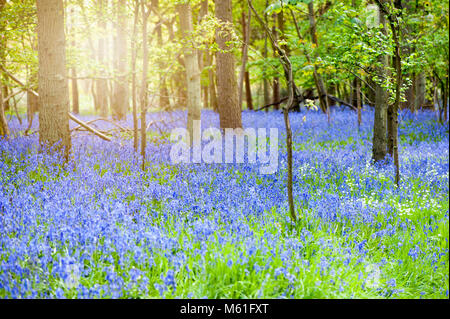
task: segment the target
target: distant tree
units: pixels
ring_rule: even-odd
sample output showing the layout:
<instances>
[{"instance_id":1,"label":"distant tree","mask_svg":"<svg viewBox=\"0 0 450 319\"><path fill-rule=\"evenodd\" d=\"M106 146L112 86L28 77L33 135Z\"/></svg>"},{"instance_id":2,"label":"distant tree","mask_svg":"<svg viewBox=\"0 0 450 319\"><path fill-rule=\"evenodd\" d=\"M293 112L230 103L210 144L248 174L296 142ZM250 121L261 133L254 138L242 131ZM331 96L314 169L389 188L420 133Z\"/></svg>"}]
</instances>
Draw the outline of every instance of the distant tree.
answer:
<instances>
[{"instance_id":1,"label":"distant tree","mask_svg":"<svg viewBox=\"0 0 450 319\"><path fill-rule=\"evenodd\" d=\"M117 22L115 46L116 53L115 56L116 60L115 65L118 75L114 84L114 96L111 107L113 117L120 119L125 118L129 105L129 97L127 75L126 76L127 68L127 60L126 17L126 0L119 0L117 3Z\"/></svg>"},{"instance_id":2,"label":"distant tree","mask_svg":"<svg viewBox=\"0 0 450 319\"><path fill-rule=\"evenodd\" d=\"M180 28L184 39L188 41L185 42L186 47L184 50L184 56L186 75L187 99L187 106L188 110L187 121L187 129L190 135L190 141L193 142L193 121L200 120L201 114L201 90L200 75L197 51L192 42L190 41L193 30L193 26L191 6L189 2L178 4L177 6L180 22Z\"/></svg>"},{"instance_id":3,"label":"distant tree","mask_svg":"<svg viewBox=\"0 0 450 319\"><path fill-rule=\"evenodd\" d=\"M131 47L131 60L132 82L131 86L132 102L133 128L133 144L135 152L138 152L138 143L139 145L138 136L138 127L137 104L137 80L136 76L137 44L137 37L139 16L139 12L140 4L139 0L133 0L134 10L134 17L132 38Z\"/></svg>"},{"instance_id":4,"label":"distant tree","mask_svg":"<svg viewBox=\"0 0 450 319\"><path fill-rule=\"evenodd\" d=\"M6 120L5 113L5 104L3 101L4 97L3 96L5 91L3 88L2 82L0 82L0 136L5 136L7 139L10 134L8 124ZM0 21L0 63L4 64L4 57L5 53L4 50L6 47L6 38L2 36L4 31L4 27L3 18ZM6 3L6 0L0 0L0 16Z\"/></svg>"},{"instance_id":5,"label":"distant tree","mask_svg":"<svg viewBox=\"0 0 450 319\"><path fill-rule=\"evenodd\" d=\"M79 114L79 93L77 75L77 70L75 65L74 63L71 67L72 79L71 78L72 107L72 112L76 114ZM72 7L70 11L71 23L70 29L72 38L71 41L71 45L74 49L76 45L74 22L74 17L75 11L73 7Z\"/></svg>"},{"instance_id":6,"label":"distant tree","mask_svg":"<svg viewBox=\"0 0 450 319\"><path fill-rule=\"evenodd\" d=\"M98 20L98 24L100 31L100 37L98 41L98 62L104 74L106 64L105 57L105 51L106 39L104 33L106 29L106 23L104 15L103 17L103 12L107 6L107 0L98 0L97 5ZM96 105L96 109L99 110L101 117L107 117L108 113L108 91L107 80L104 78L96 79L96 93L95 95L96 99L95 103Z\"/></svg>"},{"instance_id":7,"label":"distant tree","mask_svg":"<svg viewBox=\"0 0 450 319\"><path fill-rule=\"evenodd\" d=\"M169 95L166 83L165 75L159 74L159 105L160 109L165 109L170 108L170 104ZM163 17L160 11L159 0L152 0L152 9L157 15L159 19L155 27L155 30L157 34L157 42L159 47L163 46L162 26L162 21ZM166 67L163 61L163 59L159 59L158 64L160 71Z\"/></svg>"},{"instance_id":8,"label":"distant tree","mask_svg":"<svg viewBox=\"0 0 450 319\"><path fill-rule=\"evenodd\" d=\"M37 0L37 14L38 22L37 26L38 44L39 72L38 72L40 112L39 113L39 140L41 144L53 145L60 142L59 146L65 148L66 159L70 151L71 141L68 112L69 110L69 96L66 65L65 34L64 33L64 9L62 0Z\"/></svg>"},{"instance_id":9,"label":"distant tree","mask_svg":"<svg viewBox=\"0 0 450 319\"><path fill-rule=\"evenodd\" d=\"M146 144L147 144L146 137L146 114L148 99L148 94L147 90L148 86L147 80L148 64L148 40L147 27L150 10L146 4L144 0L139 1L141 5L142 23L142 37L143 59L142 77L140 97L141 117L141 144L142 166L143 171L145 168Z\"/></svg>"}]
</instances>

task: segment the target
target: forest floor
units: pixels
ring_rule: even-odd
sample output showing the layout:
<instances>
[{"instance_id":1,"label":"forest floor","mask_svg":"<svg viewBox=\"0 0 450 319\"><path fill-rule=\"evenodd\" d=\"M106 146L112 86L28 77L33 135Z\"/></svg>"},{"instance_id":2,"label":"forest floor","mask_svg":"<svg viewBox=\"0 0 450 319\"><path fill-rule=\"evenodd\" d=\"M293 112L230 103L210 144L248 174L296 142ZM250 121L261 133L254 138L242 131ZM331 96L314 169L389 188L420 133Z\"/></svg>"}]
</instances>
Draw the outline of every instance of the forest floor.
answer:
<instances>
[{"instance_id":1,"label":"forest floor","mask_svg":"<svg viewBox=\"0 0 450 319\"><path fill-rule=\"evenodd\" d=\"M64 166L58 156L37 152L38 136L18 134L27 127L13 119L10 126L15 136L8 141L0 139L0 298L106 298L110 297L169 298L449 298L449 126L437 124L433 112L401 113L399 147L401 182L399 187L394 186L394 165L374 166L371 162L373 112L363 111L363 124L358 131L355 112L333 111L331 127L327 125L326 116L318 113L298 113L291 116L294 139L294 196L297 213L302 220L292 226L287 209L286 180L286 154L282 113L247 112L243 113L244 127L274 127L279 129L279 165L276 174L262 175L255 164L171 164L169 154L171 145L167 137L170 128L185 127L186 116L183 112L149 114L148 122L160 118L175 119L167 126L152 126L147 149L147 169L142 171L130 137L108 142L86 133L76 133L72 140L72 159ZM218 115L210 111L202 111L202 127L218 126ZM121 125L133 127L130 118ZM103 129L111 128L108 123L101 123Z\"/></svg>"}]
</instances>

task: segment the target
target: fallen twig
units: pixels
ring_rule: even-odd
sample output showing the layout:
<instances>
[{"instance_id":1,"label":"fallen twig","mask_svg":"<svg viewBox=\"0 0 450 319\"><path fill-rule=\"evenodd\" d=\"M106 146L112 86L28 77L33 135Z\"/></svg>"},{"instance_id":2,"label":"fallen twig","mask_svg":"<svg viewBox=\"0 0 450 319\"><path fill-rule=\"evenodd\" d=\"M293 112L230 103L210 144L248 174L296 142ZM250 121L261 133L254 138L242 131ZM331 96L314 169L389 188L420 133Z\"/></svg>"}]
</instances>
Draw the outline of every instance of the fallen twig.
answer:
<instances>
[{"instance_id":1,"label":"fallen twig","mask_svg":"<svg viewBox=\"0 0 450 319\"><path fill-rule=\"evenodd\" d=\"M88 124L77 118L69 112L68 111L69 119L70 119L78 124L82 126L92 133L107 141L111 141L111 139L94 128L88 125ZM0 64L0 69L13 80L36 97L39 97L39 94L30 88L26 87L22 82L13 75L6 70L3 65Z\"/></svg>"}]
</instances>

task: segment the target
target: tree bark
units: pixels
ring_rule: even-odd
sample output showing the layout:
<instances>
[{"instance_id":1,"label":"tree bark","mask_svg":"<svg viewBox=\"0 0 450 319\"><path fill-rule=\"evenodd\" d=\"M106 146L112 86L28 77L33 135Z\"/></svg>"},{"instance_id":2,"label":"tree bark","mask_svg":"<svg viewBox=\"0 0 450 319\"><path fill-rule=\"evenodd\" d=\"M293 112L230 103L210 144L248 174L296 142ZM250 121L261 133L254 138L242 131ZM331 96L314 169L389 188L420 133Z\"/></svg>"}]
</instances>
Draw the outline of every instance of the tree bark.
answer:
<instances>
[{"instance_id":1,"label":"tree bark","mask_svg":"<svg viewBox=\"0 0 450 319\"><path fill-rule=\"evenodd\" d=\"M417 112L420 108L422 108L425 103L426 86L426 82L425 73L421 72L416 75L415 84L415 93L416 93L414 101L414 107L412 110L413 113Z\"/></svg>"},{"instance_id":2,"label":"tree bark","mask_svg":"<svg viewBox=\"0 0 450 319\"><path fill-rule=\"evenodd\" d=\"M327 114L328 123L330 124L330 112L327 98L326 97L327 92L321 75L317 71L315 64L316 59L317 61L317 53L314 53L314 69L319 97L319 100L322 111ZM310 33L311 39L317 50L318 45L318 41L316 31L316 23L314 9L314 2L312 1L308 3L308 13L310 28Z\"/></svg>"},{"instance_id":3,"label":"tree bark","mask_svg":"<svg viewBox=\"0 0 450 319\"><path fill-rule=\"evenodd\" d=\"M62 0L37 0L37 16L38 20L37 27L38 40L39 76L39 102L40 106L39 117L39 140L41 144L46 144L52 146L60 141L58 148L64 147L64 153L67 160L70 151L71 143L71 138L69 128L69 97L66 64L65 40L64 27L64 9Z\"/></svg>"},{"instance_id":4,"label":"tree bark","mask_svg":"<svg viewBox=\"0 0 450 319\"><path fill-rule=\"evenodd\" d=\"M246 19L244 11L242 12L242 16L243 36L244 34L243 43L242 58L241 71L239 79L239 108L242 109L243 93L244 80L245 82L247 92L249 89L249 75L247 70L246 72L246 66L248 58L248 43L250 35L251 9L248 13L248 22ZM246 95L247 101L247 108L249 108L248 101L248 94Z\"/></svg>"},{"instance_id":5,"label":"tree bark","mask_svg":"<svg viewBox=\"0 0 450 319\"><path fill-rule=\"evenodd\" d=\"M108 117L108 94L107 79L96 79L96 99L97 107L96 107L99 111L101 117ZM103 34L98 41L98 63L100 64L100 68L104 73L105 69L105 38ZM104 34L106 27L106 23L103 16L103 11L106 6L106 0L98 0L98 10L99 28L101 33Z\"/></svg>"},{"instance_id":6,"label":"tree bark","mask_svg":"<svg viewBox=\"0 0 450 319\"><path fill-rule=\"evenodd\" d=\"M382 0L376 0L377 4L381 11L385 14L389 22L390 27L394 44L393 51L393 63L395 70L395 99L393 104L391 113L388 120L392 130L389 133L389 139L393 149L393 156L395 168L395 181L398 188L400 180L399 166L398 143L398 113L401 95L400 91L402 83L401 52L400 54L400 34L401 30L399 24L399 12L401 12L401 2L394 2L395 7L398 11L394 13L388 11L384 5Z\"/></svg>"},{"instance_id":7,"label":"tree bark","mask_svg":"<svg viewBox=\"0 0 450 319\"><path fill-rule=\"evenodd\" d=\"M200 74L202 74L207 63L209 52L208 48L203 49L205 50L198 50L198 54L199 68ZM201 80L201 87L203 102L203 109L204 109L208 108L209 100L209 89L207 85L203 82L203 84ZM204 18L208 13L208 0L202 0L200 7L199 13L198 24L200 24Z\"/></svg>"},{"instance_id":8,"label":"tree bark","mask_svg":"<svg viewBox=\"0 0 450 319\"><path fill-rule=\"evenodd\" d=\"M294 224L297 220L295 209L293 195L293 175L292 142L292 132L289 117L289 111L297 101L297 89L294 84L292 68L291 62L285 51L281 49L267 25L259 16L252 4L250 0L248 0L249 6L254 13L258 21L262 26L269 37L273 45L276 49L283 67L286 80L288 87L288 99L285 107L283 107L283 112L286 131L286 141L288 165L287 169L288 173L287 182L288 199L290 218Z\"/></svg>"},{"instance_id":9,"label":"tree bark","mask_svg":"<svg viewBox=\"0 0 450 319\"><path fill-rule=\"evenodd\" d=\"M142 22L142 34L143 42L142 40L143 52L143 67L142 71L141 94L140 98L141 102L141 146L142 166L142 170L146 169L145 168L146 144L146 112L148 100L147 89L147 82L148 62L147 27L149 12L146 8L145 1L141 0Z\"/></svg>"},{"instance_id":10,"label":"tree bark","mask_svg":"<svg viewBox=\"0 0 450 319\"><path fill-rule=\"evenodd\" d=\"M79 93L78 86L77 73L75 65L72 65L71 68L72 79L71 80L71 84L72 106L72 112L76 114L79 114ZM73 7L72 7L70 11L70 21L71 21L69 29L70 31L71 40L71 44L72 48L76 48L76 39L74 23L73 24L75 11Z\"/></svg>"},{"instance_id":11,"label":"tree bark","mask_svg":"<svg viewBox=\"0 0 450 319\"><path fill-rule=\"evenodd\" d=\"M8 125L5 114L5 103L3 102L5 89L0 80L0 136L4 136L5 138L9 138L10 133ZM4 64L4 58L6 46L6 37L0 37L0 63ZM3 9L6 3L6 0L0 0L0 14L2 14ZM0 25L0 34L3 34L4 30L4 25L2 22ZM7 96L7 92L5 96Z\"/></svg>"},{"instance_id":12,"label":"tree bark","mask_svg":"<svg viewBox=\"0 0 450 319\"><path fill-rule=\"evenodd\" d=\"M193 143L193 122L201 119L201 90L200 75L197 52L196 48L186 47L184 52L186 72L187 96L187 107L188 111L187 120L187 129L190 135L190 142ZM190 2L177 5L180 21L180 29L181 29L183 38L189 38L193 31L192 12Z\"/></svg>"},{"instance_id":13,"label":"tree bark","mask_svg":"<svg viewBox=\"0 0 450 319\"><path fill-rule=\"evenodd\" d=\"M209 104L214 111L218 113L218 105L216 87L216 83L214 73L211 67L208 71L209 87ZM212 54L208 52L207 55L206 63L207 65L212 67L213 65L213 56Z\"/></svg>"},{"instance_id":14,"label":"tree bark","mask_svg":"<svg viewBox=\"0 0 450 319\"><path fill-rule=\"evenodd\" d=\"M3 88L1 84L0 85L0 137L3 137L7 139L9 138L10 132L5 114L3 99L4 99L3 94Z\"/></svg>"},{"instance_id":15,"label":"tree bark","mask_svg":"<svg viewBox=\"0 0 450 319\"><path fill-rule=\"evenodd\" d=\"M267 45L268 37L266 33L265 32L264 42L264 46L263 55L264 59L263 70L263 87L264 101L264 105L270 104L269 87L267 77L267 66L266 66L268 54L268 50ZM266 14L264 14L264 22L267 26L268 23ZM265 8L266 7L267 9L268 5L268 0L266 0ZM266 113L268 110L268 108L266 108Z\"/></svg>"},{"instance_id":16,"label":"tree bark","mask_svg":"<svg viewBox=\"0 0 450 319\"><path fill-rule=\"evenodd\" d=\"M279 77L275 76L273 80L272 93L273 91L272 98L273 98L272 103L275 103L280 100L280 96ZM278 37L279 37L276 26L277 22L277 14L273 14L273 24L272 31L275 41L279 42L278 41ZM277 56L276 49L277 48L273 47L273 54L274 58ZM274 109L277 110L279 109L279 104L274 104Z\"/></svg>"},{"instance_id":17,"label":"tree bark","mask_svg":"<svg viewBox=\"0 0 450 319\"><path fill-rule=\"evenodd\" d=\"M222 52L218 51L216 54L217 84L220 125L221 129L230 128L242 128L241 111L238 104L237 84L235 70L235 65L234 56L232 52L232 46L228 43L231 39L231 35L228 33L229 29L221 26L220 30L216 30L216 40L219 48ZM228 23L232 25L232 7L231 0L218 0L216 2L215 13L218 20L224 23Z\"/></svg>"},{"instance_id":18,"label":"tree bark","mask_svg":"<svg viewBox=\"0 0 450 319\"><path fill-rule=\"evenodd\" d=\"M448 117L447 112L448 114L448 106L449 82L448 77L447 77L441 88L442 93L442 97L443 101L442 100L443 106L443 122L446 123L447 123Z\"/></svg>"},{"instance_id":19,"label":"tree bark","mask_svg":"<svg viewBox=\"0 0 450 319\"><path fill-rule=\"evenodd\" d=\"M129 100L128 83L126 74L127 70L127 59L126 16L126 0L117 0L117 22L115 46L116 50L115 58L116 58L115 64L118 75L114 82L114 96L111 107L114 118L121 120L125 118L129 105Z\"/></svg>"},{"instance_id":20,"label":"tree bark","mask_svg":"<svg viewBox=\"0 0 450 319\"><path fill-rule=\"evenodd\" d=\"M160 73L159 78L159 105L160 109L164 110L166 109L170 109L170 104L169 95L166 83L165 77ZM157 42L159 47L163 47L162 28L162 22L161 24L162 17L159 12L159 0L152 0L152 7L154 11L158 13L159 20L156 25L155 30L157 34ZM158 62L159 68L161 71L165 69L165 64L161 58Z\"/></svg>"},{"instance_id":21,"label":"tree bark","mask_svg":"<svg viewBox=\"0 0 450 319\"><path fill-rule=\"evenodd\" d=\"M245 84L246 94L246 101L248 110L252 110L254 109L253 104L252 97L250 80L249 71L246 71L244 75Z\"/></svg>"},{"instance_id":22,"label":"tree bark","mask_svg":"<svg viewBox=\"0 0 450 319\"><path fill-rule=\"evenodd\" d=\"M388 120L387 115L387 93L383 87L375 80L375 109L374 122L373 135L372 158L376 163L385 159L387 152L387 124ZM379 78L384 78L386 74L385 70L388 63L388 58L385 54L378 57L378 62L382 65L376 68L376 73ZM383 26L383 32L386 33L385 19L383 13L379 12L380 22Z\"/></svg>"},{"instance_id":23,"label":"tree bark","mask_svg":"<svg viewBox=\"0 0 450 319\"><path fill-rule=\"evenodd\" d=\"M134 0L134 15L133 32L133 36L131 40L131 45L132 57L131 61L132 79L132 103L133 125L133 143L134 149L137 154L138 150L138 126L137 105L137 92L136 84L137 80L136 79L136 63L137 49L136 44L137 34L137 30L139 18L139 9L140 7L139 0Z\"/></svg>"}]
</instances>

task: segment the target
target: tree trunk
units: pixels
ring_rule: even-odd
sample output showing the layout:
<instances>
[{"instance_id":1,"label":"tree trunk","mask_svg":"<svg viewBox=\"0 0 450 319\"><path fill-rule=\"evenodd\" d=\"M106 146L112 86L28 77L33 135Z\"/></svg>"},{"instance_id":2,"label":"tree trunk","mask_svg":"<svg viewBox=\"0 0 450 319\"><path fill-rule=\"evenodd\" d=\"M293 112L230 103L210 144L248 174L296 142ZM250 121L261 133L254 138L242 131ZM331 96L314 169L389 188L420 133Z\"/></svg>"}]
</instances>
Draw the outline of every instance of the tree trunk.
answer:
<instances>
[{"instance_id":1,"label":"tree trunk","mask_svg":"<svg viewBox=\"0 0 450 319\"><path fill-rule=\"evenodd\" d=\"M236 79L234 55L231 51L232 47L228 42L231 41L231 36L226 32L219 32L222 31L226 31L221 26L220 30L216 30L216 40L219 48L222 52L216 52L217 85L220 126L222 129L229 128L238 128L242 127L241 115L241 111L238 104L237 83ZM221 0L216 2L216 9L215 7L216 18L222 22L227 22L232 24L232 7L231 0Z\"/></svg>"},{"instance_id":2,"label":"tree trunk","mask_svg":"<svg viewBox=\"0 0 450 319\"><path fill-rule=\"evenodd\" d=\"M358 131L360 130L361 122L361 81L360 79L355 77L354 82L353 80L354 91L352 104L357 106L357 115ZM357 8L356 0L352 0L352 7Z\"/></svg>"},{"instance_id":3,"label":"tree trunk","mask_svg":"<svg viewBox=\"0 0 450 319\"><path fill-rule=\"evenodd\" d=\"M7 140L9 137L10 133L7 121L5 114L3 99L3 88L0 82L0 137L4 136Z\"/></svg>"},{"instance_id":4,"label":"tree trunk","mask_svg":"<svg viewBox=\"0 0 450 319\"><path fill-rule=\"evenodd\" d=\"M205 50L198 50L198 53L199 69L201 75L203 72L208 59L209 52L208 48L203 49ZM201 87L203 102L203 109L204 109L208 108L209 100L209 90L207 85L201 80ZM198 24L200 24L204 18L208 13L208 0L202 0L200 7L199 14Z\"/></svg>"},{"instance_id":5,"label":"tree trunk","mask_svg":"<svg viewBox=\"0 0 450 319\"><path fill-rule=\"evenodd\" d=\"M449 85L448 76L445 83L441 83L443 84L441 88L442 93L443 113L443 122L446 123L447 123L448 117L447 113L448 111L448 101Z\"/></svg>"},{"instance_id":6,"label":"tree trunk","mask_svg":"<svg viewBox=\"0 0 450 319\"><path fill-rule=\"evenodd\" d=\"M26 133L30 130L33 122L34 116L35 113L39 111L39 98L33 94L29 91L27 91L27 119L28 125L26 131ZM37 83L38 81L37 77L38 77L37 73L33 72L30 76L27 82L28 87L32 88L34 91L38 91L38 87Z\"/></svg>"},{"instance_id":7,"label":"tree trunk","mask_svg":"<svg viewBox=\"0 0 450 319\"><path fill-rule=\"evenodd\" d=\"M292 68L291 62L285 51L281 49L267 25L259 16L253 6L250 0L248 0L249 6L254 13L258 21L263 27L270 38L273 45L277 51L281 62L288 87L288 99L285 107L283 107L283 112L286 131L286 141L288 165L287 169L288 173L287 183L288 199L289 209L291 220L294 224L297 220L295 209L293 195L293 175L292 142L292 132L289 117L289 111L297 101L297 89L294 84Z\"/></svg>"},{"instance_id":8,"label":"tree trunk","mask_svg":"<svg viewBox=\"0 0 450 319\"><path fill-rule=\"evenodd\" d=\"M424 72L420 72L416 77L415 84L416 88L415 89L415 94L416 92L415 99L414 108L411 112L416 112L420 109L422 108L425 103L426 85L426 81L425 74Z\"/></svg>"},{"instance_id":9,"label":"tree trunk","mask_svg":"<svg viewBox=\"0 0 450 319\"><path fill-rule=\"evenodd\" d=\"M250 72L246 71L244 76L246 93L246 97L247 109L249 110L253 110L253 106L251 89L249 73Z\"/></svg>"},{"instance_id":10,"label":"tree trunk","mask_svg":"<svg viewBox=\"0 0 450 319\"><path fill-rule=\"evenodd\" d=\"M290 52L288 44L287 46L287 40L285 36L285 29L284 16L283 11L280 11L277 15L278 28L280 31L280 40L286 42L286 44L281 45L281 47L285 52L287 56L290 56Z\"/></svg>"},{"instance_id":11,"label":"tree trunk","mask_svg":"<svg viewBox=\"0 0 450 319\"><path fill-rule=\"evenodd\" d=\"M187 47L184 52L186 72L187 96L187 107L188 111L187 120L187 129L189 133L191 144L193 141L193 122L201 119L201 92L200 73L198 63L197 49L193 48ZM193 27L191 6L189 2L187 3L177 5L180 21L180 29L181 29L183 38L189 38L194 29Z\"/></svg>"},{"instance_id":12,"label":"tree trunk","mask_svg":"<svg viewBox=\"0 0 450 319\"><path fill-rule=\"evenodd\" d=\"M7 88L2 85L0 78L0 136L4 136L4 137L8 138L10 133L8 125L5 114L5 103L3 102L4 96L7 97L7 91L3 88ZM0 39L0 63L4 64L4 58L6 46L6 37L2 36ZM6 5L6 0L0 0L0 13L1 15L3 10L5 3ZM3 34L5 28L4 27L3 19L2 18L0 26L0 34L4 35ZM6 91L6 95L5 92Z\"/></svg>"},{"instance_id":13,"label":"tree trunk","mask_svg":"<svg viewBox=\"0 0 450 319\"><path fill-rule=\"evenodd\" d=\"M117 36L115 40L116 46L115 63L115 67L118 73L118 75L114 82L114 97L111 106L113 117L119 120L125 119L129 104L129 100L128 83L126 74L127 70L127 60L126 17L126 0L117 0L117 26L116 28Z\"/></svg>"},{"instance_id":14,"label":"tree trunk","mask_svg":"<svg viewBox=\"0 0 450 319\"><path fill-rule=\"evenodd\" d=\"M77 77L77 73L75 65L72 65L71 69L72 77L71 81L72 107L72 112L75 114L79 114L79 97L78 82L76 78ZM70 24L71 38L72 38L71 45L74 49L76 47L75 30L73 20L74 22L74 17L75 11L73 7L72 7L70 11L70 15L72 23Z\"/></svg>"},{"instance_id":15,"label":"tree trunk","mask_svg":"<svg viewBox=\"0 0 450 319\"><path fill-rule=\"evenodd\" d=\"M186 105L186 89L184 84L185 80L185 72L182 70L186 67L183 59L180 55L177 58L178 63L180 66L174 73L171 78L172 87L175 97L176 95L175 101L175 105L179 107ZM175 34L173 28L173 23L168 22L166 25L169 35L169 41L171 42L175 41ZM179 29L178 32L182 32ZM180 36L177 34L178 37L182 37Z\"/></svg>"},{"instance_id":16,"label":"tree trunk","mask_svg":"<svg viewBox=\"0 0 450 319\"><path fill-rule=\"evenodd\" d=\"M78 83L76 78L77 76L76 68L74 67L72 67L72 77L73 77L71 81L72 83L72 112L75 114L79 114L79 96Z\"/></svg>"},{"instance_id":17,"label":"tree trunk","mask_svg":"<svg viewBox=\"0 0 450 319\"><path fill-rule=\"evenodd\" d=\"M137 30L139 18L139 9L140 7L139 0L134 0L134 14L133 33L131 45L132 59L131 58L132 81L132 102L133 124L133 143L134 149L137 154L138 151L138 127L137 104L136 71L136 63L137 49L136 45L137 35Z\"/></svg>"},{"instance_id":18,"label":"tree trunk","mask_svg":"<svg viewBox=\"0 0 450 319\"><path fill-rule=\"evenodd\" d=\"M267 77L267 66L266 66L268 54L267 42L268 40L267 35L265 32L264 42L264 46L263 55L264 59L263 70L263 87L264 101L264 105L266 105L270 104L269 87ZM267 16L268 15L264 14L264 22L266 25L268 24L267 20ZM268 5L268 0L266 0L265 8L266 7L267 9ZM269 108L265 108L266 112L270 109Z\"/></svg>"},{"instance_id":19,"label":"tree trunk","mask_svg":"<svg viewBox=\"0 0 450 319\"><path fill-rule=\"evenodd\" d=\"M106 6L106 0L98 0L98 5L99 7L98 12L99 26L101 37L98 41L98 63L100 64L100 68L103 72L103 77L105 72L105 39L103 34L106 30L106 24L103 16L102 16L104 9ZM108 117L108 96L107 79L96 79L96 88L97 108L99 111L101 117Z\"/></svg>"},{"instance_id":20,"label":"tree trunk","mask_svg":"<svg viewBox=\"0 0 450 319\"><path fill-rule=\"evenodd\" d=\"M272 103L278 102L280 100L280 96L279 77L275 76L273 80L273 84L272 88L273 90ZM276 42L278 42L278 34L276 26L277 22L277 14L273 14L273 23L272 32ZM273 47L273 55L275 59L277 55L275 47ZM273 109L278 110L279 108L279 104L275 104Z\"/></svg>"},{"instance_id":21,"label":"tree trunk","mask_svg":"<svg viewBox=\"0 0 450 319\"><path fill-rule=\"evenodd\" d=\"M248 43L250 36L251 11L249 8L248 17L248 22L246 19L244 11L242 13L243 39L242 61L240 77L239 78L239 108L242 109L243 92L244 80L245 82L247 92L249 89L249 79L248 71L246 71L246 65L248 57ZM249 108L248 101L248 92L246 96L247 98L247 108Z\"/></svg>"},{"instance_id":22,"label":"tree trunk","mask_svg":"<svg viewBox=\"0 0 450 319\"><path fill-rule=\"evenodd\" d=\"M148 101L147 88L148 59L147 30L147 26L149 11L145 9L146 6L144 1L141 1L142 20L142 34L143 42L142 40L143 52L143 67L142 72L141 95L140 99L141 101L141 146L142 166L142 170L146 169L145 168L146 144L146 110Z\"/></svg>"},{"instance_id":23,"label":"tree trunk","mask_svg":"<svg viewBox=\"0 0 450 319\"><path fill-rule=\"evenodd\" d=\"M356 98L357 113L358 125L358 129L359 131L362 122L361 107L362 109L361 96L361 81L358 79L357 78L356 85L356 93L357 99Z\"/></svg>"},{"instance_id":24,"label":"tree trunk","mask_svg":"<svg viewBox=\"0 0 450 319\"><path fill-rule=\"evenodd\" d=\"M6 97L9 95L9 90L7 85L3 85L3 96ZM4 109L5 111L9 111L10 109L10 100L8 100L4 102Z\"/></svg>"},{"instance_id":25,"label":"tree trunk","mask_svg":"<svg viewBox=\"0 0 450 319\"><path fill-rule=\"evenodd\" d=\"M385 159L387 152L387 124L388 120L387 115L387 93L383 87L377 82L375 82L375 107L374 122L373 135L372 158L376 163ZM380 55L377 61L382 65L376 68L376 73L379 78L383 78L387 75L385 71L388 64L388 57L385 55ZM383 32L386 33L385 19L383 14L380 11L379 15L380 19L380 24L383 24Z\"/></svg>"},{"instance_id":26,"label":"tree trunk","mask_svg":"<svg viewBox=\"0 0 450 319\"><path fill-rule=\"evenodd\" d=\"M66 64L65 40L64 27L64 12L62 0L37 0L37 15L38 21L37 25L38 43L39 73L39 102L40 106L39 115L39 140L41 144L46 144L51 146L61 141L58 148L64 147L66 160L70 152L71 142L71 138L69 128L69 119L68 115L69 107L69 97Z\"/></svg>"},{"instance_id":27,"label":"tree trunk","mask_svg":"<svg viewBox=\"0 0 450 319\"><path fill-rule=\"evenodd\" d=\"M383 4L382 0L376 0L377 4L381 11L385 14L388 19L394 44L393 51L393 64L395 71L395 99L393 105L390 106L391 112L389 118L388 118L391 129L389 132L389 139L393 149L392 150L395 168L395 181L398 188L400 180L399 166L398 143L398 113L401 95L400 91L402 83L402 75L400 45L400 33L401 31L398 20L399 16L399 12L401 12L401 2L395 2L396 13L389 12Z\"/></svg>"},{"instance_id":28,"label":"tree trunk","mask_svg":"<svg viewBox=\"0 0 450 319\"><path fill-rule=\"evenodd\" d=\"M317 71L315 64L316 59L317 61L317 53L314 53L314 72L316 79L317 88L318 92L320 105L323 112L327 114L328 123L330 123L330 112L327 97L326 99L327 92L323 80L321 76ZM308 13L310 28L310 33L311 39L316 48L318 47L318 41L316 31L316 23L314 9L314 2L312 1L308 3Z\"/></svg>"},{"instance_id":29,"label":"tree trunk","mask_svg":"<svg viewBox=\"0 0 450 319\"><path fill-rule=\"evenodd\" d=\"M170 109L170 104L169 95L166 83L165 77L160 73L159 78L159 105L160 109L164 110L166 109ZM159 0L152 0L152 7L154 11L158 12L159 22L158 20L156 25L155 30L157 34L157 42L160 49L163 45L162 32L161 22L162 18L159 13ZM166 67L163 61L163 59L159 59L158 64L160 71L163 71Z\"/></svg>"},{"instance_id":30,"label":"tree trunk","mask_svg":"<svg viewBox=\"0 0 450 319\"><path fill-rule=\"evenodd\" d=\"M208 52L206 62L207 65L211 67L208 71L209 85L209 104L214 111L218 113L218 105L216 89L216 83L214 73L212 69L213 63L213 56L212 54Z\"/></svg>"}]
</instances>

